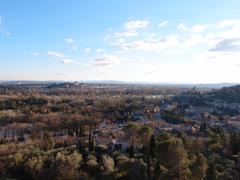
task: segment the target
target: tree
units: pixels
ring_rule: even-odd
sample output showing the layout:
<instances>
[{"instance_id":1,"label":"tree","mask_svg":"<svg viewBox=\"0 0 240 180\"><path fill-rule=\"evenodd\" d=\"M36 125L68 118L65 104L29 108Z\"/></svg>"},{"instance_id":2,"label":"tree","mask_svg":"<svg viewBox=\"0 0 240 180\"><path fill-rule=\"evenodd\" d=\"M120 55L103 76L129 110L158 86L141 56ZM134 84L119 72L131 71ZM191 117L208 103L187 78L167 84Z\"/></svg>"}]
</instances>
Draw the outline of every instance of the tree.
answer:
<instances>
[{"instance_id":1,"label":"tree","mask_svg":"<svg viewBox=\"0 0 240 180\"><path fill-rule=\"evenodd\" d=\"M170 179L179 179L184 180L189 178L191 174L189 167L189 161L187 153L181 140L181 139L170 136L166 137L164 137L162 141L158 142L156 146L156 157L159 162L160 167L164 167L168 173L167 172L167 177L163 177L165 178Z\"/></svg>"},{"instance_id":2,"label":"tree","mask_svg":"<svg viewBox=\"0 0 240 180\"><path fill-rule=\"evenodd\" d=\"M137 160L124 157L126 158L121 157L123 158L121 163L118 163L118 170L116 180L117 178L128 179L144 179L146 178L146 174L147 166L142 160Z\"/></svg>"},{"instance_id":3,"label":"tree","mask_svg":"<svg viewBox=\"0 0 240 180\"><path fill-rule=\"evenodd\" d=\"M156 144L156 141L155 136L153 133L151 136L149 147L149 153L150 157L154 157L154 152Z\"/></svg>"},{"instance_id":4,"label":"tree","mask_svg":"<svg viewBox=\"0 0 240 180\"><path fill-rule=\"evenodd\" d=\"M152 134L153 134L153 131L151 127L145 125L141 127L138 131L138 133L142 143L146 145L148 145L150 139Z\"/></svg>"},{"instance_id":5,"label":"tree","mask_svg":"<svg viewBox=\"0 0 240 180\"><path fill-rule=\"evenodd\" d=\"M204 179L209 180L217 180L218 178L217 177L217 173L216 168L213 162L212 161L209 165L209 167L207 171L206 178Z\"/></svg>"},{"instance_id":6,"label":"tree","mask_svg":"<svg viewBox=\"0 0 240 180\"><path fill-rule=\"evenodd\" d=\"M61 152L57 153L56 158L57 174L58 178L63 179L74 179L78 177L78 173L77 173L80 166L80 162L82 161L82 156L76 151L72 152L74 153L69 153L68 151L66 152Z\"/></svg>"},{"instance_id":7,"label":"tree","mask_svg":"<svg viewBox=\"0 0 240 180\"><path fill-rule=\"evenodd\" d=\"M82 153L84 148L82 142L80 138L77 144L78 149L79 153Z\"/></svg>"},{"instance_id":8,"label":"tree","mask_svg":"<svg viewBox=\"0 0 240 180\"><path fill-rule=\"evenodd\" d=\"M50 132L46 132L45 134L44 132L43 139L43 149L46 151L54 148L54 141L52 136Z\"/></svg>"},{"instance_id":9,"label":"tree","mask_svg":"<svg viewBox=\"0 0 240 180\"><path fill-rule=\"evenodd\" d=\"M151 167L151 161L153 157L154 159L154 152L156 144L156 142L154 134L152 134L151 137L149 144L149 149L147 157L147 175L149 179L151 175L150 169Z\"/></svg>"},{"instance_id":10,"label":"tree","mask_svg":"<svg viewBox=\"0 0 240 180\"><path fill-rule=\"evenodd\" d=\"M107 174L109 174L113 172L114 170L114 168L115 164L114 166L114 161L110 156L104 155L103 154L102 163L104 172L102 173Z\"/></svg>"},{"instance_id":11,"label":"tree","mask_svg":"<svg viewBox=\"0 0 240 180\"><path fill-rule=\"evenodd\" d=\"M206 177L206 173L208 168L208 164L207 160L204 156L203 154L199 153L195 156L195 157L193 162L191 166L192 175L192 179L195 180L202 180Z\"/></svg>"},{"instance_id":12,"label":"tree","mask_svg":"<svg viewBox=\"0 0 240 180\"><path fill-rule=\"evenodd\" d=\"M135 153L135 149L133 143L131 146L130 144L129 151L129 156L132 158L133 157Z\"/></svg>"},{"instance_id":13,"label":"tree","mask_svg":"<svg viewBox=\"0 0 240 180\"><path fill-rule=\"evenodd\" d=\"M37 156L39 157L33 157L29 159L28 160L25 164L24 164L26 168L32 176L35 179L39 179L39 178L41 175L43 168L44 162L44 158L41 156Z\"/></svg>"},{"instance_id":14,"label":"tree","mask_svg":"<svg viewBox=\"0 0 240 180\"><path fill-rule=\"evenodd\" d=\"M98 162L97 161L96 157L91 154L89 154L87 158L86 164L87 170L87 171L91 176L97 178L95 179L99 178L100 174L101 174L100 170L100 166Z\"/></svg>"},{"instance_id":15,"label":"tree","mask_svg":"<svg viewBox=\"0 0 240 180\"><path fill-rule=\"evenodd\" d=\"M232 133L230 136L230 147L233 155L234 154L238 154L236 153L240 152L240 137L238 133Z\"/></svg>"},{"instance_id":16,"label":"tree","mask_svg":"<svg viewBox=\"0 0 240 180\"><path fill-rule=\"evenodd\" d=\"M139 124L135 123L130 123L132 124L128 124L124 129L124 130L127 134L127 136L131 137L132 144L131 145L129 148L129 153L132 158L134 155L135 143L136 139L136 135L139 131L141 127L140 126Z\"/></svg>"},{"instance_id":17,"label":"tree","mask_svg":"<svg viewBox=\"0 0 240 180\"><path fill-rule=\"evenodd\" d=\"M95 128L96 124L95 118L94 116L92 120L90 120L89 131L88 145L89 151L93 151L94 149L94 141L92 136L92 132Z\"/></svg>"}]
</instances>

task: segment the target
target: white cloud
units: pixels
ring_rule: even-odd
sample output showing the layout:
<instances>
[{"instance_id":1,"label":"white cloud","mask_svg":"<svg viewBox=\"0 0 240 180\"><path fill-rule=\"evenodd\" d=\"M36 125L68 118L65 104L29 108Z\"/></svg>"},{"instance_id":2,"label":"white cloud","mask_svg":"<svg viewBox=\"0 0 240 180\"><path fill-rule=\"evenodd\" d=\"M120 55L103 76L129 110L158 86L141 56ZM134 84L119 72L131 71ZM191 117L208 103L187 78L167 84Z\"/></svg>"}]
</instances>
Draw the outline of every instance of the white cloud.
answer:
<instances>
[{"instance_id":1,"label":"white cloud","mask_svg":"<svg viewBox=\"0 0 240 180\"><path fill-rule=\"evenodd\" d=\"M96 52L101 53L107 52L107 50L106 49L98 48L97 47Z\"/></svg>"},{"instance_id":2,"label":"white cloud","mask_svg":"<svg viewBox=\"0 0 240 180\"><path fill-rule=\"evenodd\" d=\"M217 23L217 26L221 28L230 27L230 26L239 25L240 23L240 19L228 19L221 21Z\"/></svg>"},{"instance_id":3,"label":"white cloud","mask_svg":"<svg viewBox=\"0 0 240 180\"><path fill-rule=\"evenodd\" d=\"M132 30L130 31L118 32L114 33L114 36L118 38L125 37L132 37L140 35L137 33L139 32L134 31L136 30Z\"/></svg>"},{"instance_id":4,"label":"white cloud","mask_svg":"<svg viewBox=\"0 0 240 180\"><path fill-rule=\"evenodd\" d=\"M2 23L2 16L0 16L0 32L4 31L3 30Z\"/></svg>"},{"instance_id":5,"label":"white cloud","mask_svg":"<svg viewBox=\"0 0 240 180\"><path fill-rule=\"evenodd\" d=\"M208 26L209 25L197 25L193 26L190 30L191 32L196 33L200 33L204 31Z\"/></svg>"},{"instance_id":6,"label":"white cloud","mask_svg":"<svg viewBox=\"0 0 240 180\"><path fill-rule=\"evenodd\" d=\"M190 36L185 39L184 39L181 41L179 41L179 46L183 48L193 48L200 45L209 45L210 41L208 38L206 38L203 36L199 34L191 34Z\"/></svg>"},{"instance_id":7,"label":"white cloud","mask_svg":"<svg viewBox=\"0 0 240 180\"><path fill-rule=\"evenodd\" d=\"M70 59L62 59L60 62L64 64L73 64L74 62L74 60Z\"/></svg>"},{"instance_id":8,"label":"white cloud","mask_svg":"<svg viewBox=\"0 0 240 180\"><path fill-rule=\"evenodd\" d=\"M122 50L130 52L130 51L134 51L138 50L162 52L167 53L171 52L175 53L176 51L180 52L180 51L184 50L185 52L193 50L195 48L205 49L207 51L216 47L218 43L226 39L233 39L240 38L240 24L231 22L232 26L227 28L221 29L218 28L218 22L214 24L198 24L188 27L183 23L178 25L177 29L182 30L188 32L184 34L176 32L176 34L170 35L166 35L164 38L155 33L149 33L148 37L144 36L139 36L133 39L131 39L115 36L119 34L114 33L115 37L116 38L112 38L108 45L114 46ZM235 46L234 47L236 52L238 45L232 43L231 47ZM229 22L225 20L221 22Z\"/></svg>"},{"instance_id":9,"label":"white cloud","mask_svg":"<svg viewBox=\"0 0 240 180\"><path fill-rule=\"evenodd\" d=\"M240 52L240 38L236 38L232 39L225 39L217 43L214 48L211 48L210 51L214 51L227 52Z\"/></svg>"},{"instance_id":10,"label":"white cloud","mask_svg":"<svg viewBox=\"0 0 240 180\"><path fill-rule=\"evenodd\" d=\"M114 46L118 46L124 43L125 42L127 41L123 38L117 38L119 39L114 39L113 41L109 43L109 45Z\"/></svg>"},{"instance_id":11,"label":"white cloud","mask_svg":"<svg viewBox=\"0 0 240 180\"><path fill-rule=\"evenodd\" d=\"M204 25L198 24L191 27L187 27L184 23L182 23L178 25L177 28L177 29L190 32L195 33L200 33L204 31L208 26L209 25Z\"/></svg>"},{"instance_id":12,"label":"white cloud","mask_svg":"<svg viewBox=\"0 0 240 180\"><path fill-rule=\"evenodd\" d=\"M83 50L87 53L91 52L91 49L90 48L86 48Z\"/></svg>"},{"instance_id":13,"label":"white cloud","mask_svg":"<svg viewBox=\"0 0 240 180\"><path fill-rule=\"evenodd\" d=\"M8 31L6 27L4 26L3 22L3 18L4 17L0 16L0 33L4 34L6 36L10 36L12 33Z\"/></svg>"},{"instance_id":14,"label":"white cloud","mask_svg":"<svg viewBox=\"0 0 240 180\"><path fill-rule=\"evenodd\" d=\"M83 64L77 61L76 61L68 56L64 55L63 53L54 51L48 51L47 55L52 58L54 58L58 60L59 60L60 63L65 64L70 64L79 65L83 65Z\"/></svg>"},{"instance_id":15,"label":"white cloud","mask_svg":"<svg viewBox=\"0 0 240 180\"><path fill-rule=\"evenodd\" d=\"M124 25L124 30L119 32L116 32L111 34L107 34L104 39L105 40L107 40L117 38L117 39L120 38L135 37L139 36L139 32L136 30L146 28L149 26L150 22L145 20L131 20L133 21L126 22Z\"/></svg>"},{"instance_id":16,"label":"white cloud","mask_svg":"<svg viewBox=\"0 0 240 180\"><path fill-rule=\"evenodd\" d=\"M136 20L134 21L130 21L126 23L124 24L126 25L124 25L126 29L130 31L142 28L145 28L149 26L150 22L145 20Z\"/></svg>"},{"instance_id":17,"label":"white cloud","mask_svg":"<svg viewBox=\"0 0 240 180\"><path fill-rule=\"evenodd\" d=\"M47 53L49 57L58 58L63 58L66 56L64 54L59 52L53 51L48 51L48 53Z\"/></svg>"},{"instance_id":18,"label":"white cloud","mask_svg":"<svg viewBox=\"0 0 240 180\"><path fill-rule=\"evenodd\" d=\"M109 40L111 37L110 33L109 35L108 33L106 36L105 34L104 41L105 41Z\"/></svg>"},{"instance_id":19,"label":"white cloud","mask_svg":"<svg viewBox=\"0 0 240 180\"><path fill-rule=\"evenodd\" d=\"M35 57L40 56L40 53L38 52L29 52L29 55L33 56L37 56Z\"/></svg>"},{"instance_id":20,"label":"white cloud","mask_svg":"<svg viewBox=\"0 0 240 180\"><path fill-rule=\"evenodd\" d=\"M164 27L168 25L168 21L165 20L163 21L157 26L161 28L162 27Z\"/></svg>"},{"instance_id":21,"label":"white cloud","mask_svg":"<svg viewBox=\"0 0 240 180\"><path fill-rule=\"evenodd\" d=\"M118 38L120 39L117 39L117 44L120 44L125 42L126 40L122 38Z\"/></svg>"},{"instance_id":22,"label":"white cloud","mask_svg":"<svg viewBox=\"0 0 240 180\"><path fill-rule=\"evenodd\" d=\"M5 32L6 36L11 36L13 34L11 32L7 31Z\"/></svg>"},{"instance_id":23,"label":"white cloud","mask_svg":"<svg viewBox=\"0 0 240 180\"><path fill-rule=\"evenodd\" d=\"M66 38L65 41L67 43L72 43L76 41L71 38Z\"/></svg>"},{"instance_id":24,"label":"white cloud","mask_svg":"<svg viewBox=\"0 0 240 180\"><path fill-rule=\"evenodd\" d=\"M79 48L76 46L74 46L69 49L72 51L77 51Z\"/></svg>"},{"instance_id":25,"label":"white cloud","mask_svg":"<svg viewBox=\"0 0 240 180\"><path fill-rule=\"evenodd\" d=\"M186 24L182 23L178 25L177 28L177 29L185 31L188 31L188 28L184 25Z\"/></svg>"},{"instance_id":26,"label":"white cloud","mask_svg":"<svg viewBox=\"0 0 240 180\"><path fill-rule=\"evenodd\" d=\"M149 50L162 51L169 48L178 47L179 45L179 43L177 37L173 35L170 35L164 38L156 39L157 38L151 39L139 40L128 42L121 43L117 44L119 48L126 51L135 50Z\"/></svg>"},{"instance_id":27,"label":"white cloud","mask_svg":"<svg viewBox=\"0 0 240 180\"><path fill-rule=\"evenodd\" d=\"M71 75L70 73L65 73L59 72L61 73L56 73L55 76L58 77L67 77Z\"/></svg>"},{"instance_id":28,"label":"white cloud","mask_svg":"<svg viewBox=\"0 0 240 180\"><path fill-rule=\"evenodd\" d=\"M115 56L111 55L108 55L106 56L94 59L92 62L93 65L96 66L107 66L117 64L120 62L120 59Z\"/></svg>"}]
</instances>

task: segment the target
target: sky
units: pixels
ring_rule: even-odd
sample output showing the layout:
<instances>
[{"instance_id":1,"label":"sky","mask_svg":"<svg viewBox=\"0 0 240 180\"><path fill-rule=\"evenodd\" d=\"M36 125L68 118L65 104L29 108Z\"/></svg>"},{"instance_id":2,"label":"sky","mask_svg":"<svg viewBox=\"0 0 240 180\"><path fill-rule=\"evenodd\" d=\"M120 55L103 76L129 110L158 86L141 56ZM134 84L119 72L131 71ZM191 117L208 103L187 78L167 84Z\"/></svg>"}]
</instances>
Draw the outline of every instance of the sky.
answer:
<instances>
[{"instance_id":1,"label":"sky","mask_svg":"<svg viewBox=\"0 0 240 180\"><path fill-rule=\"evenodd\" d=\"M134 82L185 83L240 83L240 0L234 0L168 0L44 0L38 1L28 0L0 0L0 80L57 80L76 81L99 80L112 80Z\"/></svg>"}]
</instances>

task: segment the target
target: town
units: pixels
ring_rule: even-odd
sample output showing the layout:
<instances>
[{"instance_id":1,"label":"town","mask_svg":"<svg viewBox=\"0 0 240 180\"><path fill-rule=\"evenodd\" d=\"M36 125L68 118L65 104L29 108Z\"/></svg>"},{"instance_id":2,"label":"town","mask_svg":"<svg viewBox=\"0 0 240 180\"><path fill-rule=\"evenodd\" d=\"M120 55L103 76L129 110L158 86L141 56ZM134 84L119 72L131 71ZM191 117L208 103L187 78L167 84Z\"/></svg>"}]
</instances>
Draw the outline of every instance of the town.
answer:
<instances>
[{"instance_id":1,"label":"town","mask_svg":"<svg viewBox=\"0 0 240 180\"><path fill-rule=\"evenodd\" d=\"M86 163L96 163L88 165L95 170L86 170L86 174L80 176L93 176L97 178L111 178L116 170L112 166L107 174L101 173L96 168L101 161L100 154L110 155L110 162L114 164L111 157L117 152L141 162L137 164L141 168L134 172L126 172L119 176L124 178L138 175L140 179L158 176L166 178L160 167L159 172L155 170L157 158L147 152L152 151L148 143L156 144L157 137L172 136L187 141L184 145L190 154L201 154L223 153L228 157L240 152L239 146L240 118L240 86L224 87L220 89L153 85L129 84L107 84L71 82L55 83L19 83L0 85L0 173L8 175L9 158L13 158L15 162L18 157L19 153L30 146L49 152L55 149L68 148L77 149L83 159L85 168L87 167ZM202 179L211 173L210 165L204 156L202 166L206 166L202 173ZM36 174L32 175L35 180L43 172L42 168L33 170ZM221 173L225 169L218 169L220 176L226 177L226 172ZM96 152L95 157L90 158L91 152ZM25 178L29 178L30 174L20 175ZM30 168L36 168L37 163ZM139 171L146 166L146 170ZM227 170L232 173L233 168ZM233 179L237 176L231 175Z\"/></svg>"}]
</instances>

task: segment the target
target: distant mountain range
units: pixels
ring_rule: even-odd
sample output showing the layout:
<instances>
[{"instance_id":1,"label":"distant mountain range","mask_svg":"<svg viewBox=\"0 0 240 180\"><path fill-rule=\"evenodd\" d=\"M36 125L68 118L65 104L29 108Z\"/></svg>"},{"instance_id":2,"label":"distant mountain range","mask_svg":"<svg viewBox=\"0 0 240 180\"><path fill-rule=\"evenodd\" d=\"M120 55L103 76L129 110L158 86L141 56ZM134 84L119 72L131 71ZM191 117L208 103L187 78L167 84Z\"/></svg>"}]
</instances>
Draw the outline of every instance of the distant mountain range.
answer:
<instances>
[{"instance_id":1,"label":"distant mountain range","mask_svg":"<svg viewBox=\"0 0 240 180\"><path fill-rule=\"evenodd\" d=\"M71 83L77 82L80 83L99 84L123 84L128 85L126 84L133 85L152 85L156 86L173 87L187 87L192 88L190 87L205 88L214 88L218 89L223 87L227 87L237 85L237 83L219 83L203 84L185 83L170 83L152 82L136 82L118 81L112 80L100 81L96 80L88 81L57 81L51 80L53 81L0 81L0 84L5 85L17 85L40 84L52 84Z\"/></svg>"}]
</instances>

